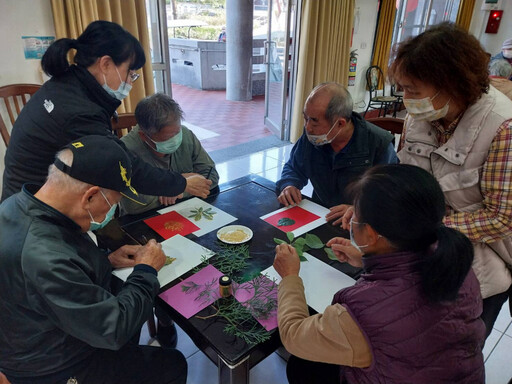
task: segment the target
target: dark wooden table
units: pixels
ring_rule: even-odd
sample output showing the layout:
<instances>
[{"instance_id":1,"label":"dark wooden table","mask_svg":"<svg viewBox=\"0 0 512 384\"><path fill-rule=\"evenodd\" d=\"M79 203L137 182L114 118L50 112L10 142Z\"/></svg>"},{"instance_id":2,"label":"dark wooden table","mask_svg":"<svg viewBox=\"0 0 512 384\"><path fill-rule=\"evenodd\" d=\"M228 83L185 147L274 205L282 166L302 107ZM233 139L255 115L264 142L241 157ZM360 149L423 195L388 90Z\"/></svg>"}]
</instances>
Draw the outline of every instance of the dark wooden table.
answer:
<instances>
[{"instance_id":1,"label":"dark wooden table","mask_svg":"<svg viewBox=\"0 0 512 384\"><path fill-rule=\"evenodd\" d=\"M220 186L220 193L205 199L208 203L236 217L234 224L244 225L252 229L254 236L249 242L250 252L249 266L240 277L248 279L272 265L275 255L275 237L285 239L285 233L258 218L280 208L274 183L260 177L251 175ZM281 345L277 328L271 332L271 338L266 342L250 346L239 338L222 332L227 322L222 318L215 316L206 320L195 317L186 319L158 297L158 305L162 305L176 322L190 337L199 349L205 353L219 368L219 384L229 383L244 384L249 382L249 369L272 353ZM164 241L161 237L142 221L146 218L157 215L157 211L151 211L144 214L127 216L118 219L104 230L100 236L102 242L112 249L127 243L144 243L143 238L154 238L158 241ZM307 251L312 255L352 277L357 277L359 269L328 259L325 252L321 249ZM330 224L325 224L309 232L318 236L324 243L336 236L348 237L348 233ZM200 237L191 234L186 237L214 251L219 249L215 230ZM162 292L193 274L190 272L161 288ZM215 307L209 306L197 314L201 317L206 317L215 313Z\"/></svg>"}]
</instances>

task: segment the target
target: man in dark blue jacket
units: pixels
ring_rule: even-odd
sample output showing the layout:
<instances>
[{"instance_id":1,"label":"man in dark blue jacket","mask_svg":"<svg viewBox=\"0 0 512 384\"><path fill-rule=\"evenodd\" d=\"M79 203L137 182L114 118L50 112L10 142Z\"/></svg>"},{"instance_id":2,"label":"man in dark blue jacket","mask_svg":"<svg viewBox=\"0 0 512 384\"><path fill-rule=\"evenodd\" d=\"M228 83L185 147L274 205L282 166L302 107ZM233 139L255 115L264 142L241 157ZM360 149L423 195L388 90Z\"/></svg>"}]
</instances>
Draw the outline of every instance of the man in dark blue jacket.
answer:
<instances>
[{"instance_id":1,"label":"man in dark blue jacket","mask_svg":"<svg viewBox=\"0 0 512 384\"><path fill-rule=\"evenodd\" d=\"M301 203L301 190L310 180L314 190L312 200L328 208L332 211L325 217L329 221L334 220L333 225L341 224L341 218L351 202L344 191L348 184L370 167L377 164L392 164L398 162L392 139L392 134L366 121L358 114L352 111L353 102L349 92L340 84L331 82L321 84L314 88L306 100L303 113L304 117L304 133L294 146L277 185L280 192L278 199L280 203L286 206Z\"/></svg>"},{"instance_id":2,"label":"man in dark blue jacket","mask_svg":"<svg viewBox=\"0 0 512 384\"><path fill-rule=\"evenodd\" d=\"M154 300L160 287L156 272L165 264L165 256L159 244L152 240L145 246L126 245L109 254L100 250L86 233L107 224L122 196L138 201L138 193L131 184L132 170L130 158L116 140L105 136L93 135L77 139L60 152L49 169L48 179L42 187L25 184L22 191L5 200L0 206L0 289L2 293L0 301L0 369L13 384L23 383L39 384L73 382L84 383L186 383L187 362L178 350L136 345L129 342L152 312ZM133 271L117 295L110 293L111 267L134 267Z\"/></svg>"}]
</instances>

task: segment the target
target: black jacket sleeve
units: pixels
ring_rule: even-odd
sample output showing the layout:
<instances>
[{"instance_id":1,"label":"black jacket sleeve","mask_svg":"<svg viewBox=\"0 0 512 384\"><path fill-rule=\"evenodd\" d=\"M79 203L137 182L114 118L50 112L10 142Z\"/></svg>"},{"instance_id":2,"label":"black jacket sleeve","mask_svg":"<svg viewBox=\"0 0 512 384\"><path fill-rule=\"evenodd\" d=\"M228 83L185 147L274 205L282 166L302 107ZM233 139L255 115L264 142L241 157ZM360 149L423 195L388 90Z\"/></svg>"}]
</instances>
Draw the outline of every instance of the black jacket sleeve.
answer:
<instances>
[{"instance_id":1,"label":"black jacket sleeve","mask_svg":"<svg viewBox=\"0 0 512 384\"><path fill-rule=\"evenodd\" d=\"M130 155L132 163L132 184L139 193L156 196L176 196L184 192L186 187L186 179L180 174L175 172L154 167L148 164L132 153L125 147L125 149Z\"/></svg>"}]
</instances>

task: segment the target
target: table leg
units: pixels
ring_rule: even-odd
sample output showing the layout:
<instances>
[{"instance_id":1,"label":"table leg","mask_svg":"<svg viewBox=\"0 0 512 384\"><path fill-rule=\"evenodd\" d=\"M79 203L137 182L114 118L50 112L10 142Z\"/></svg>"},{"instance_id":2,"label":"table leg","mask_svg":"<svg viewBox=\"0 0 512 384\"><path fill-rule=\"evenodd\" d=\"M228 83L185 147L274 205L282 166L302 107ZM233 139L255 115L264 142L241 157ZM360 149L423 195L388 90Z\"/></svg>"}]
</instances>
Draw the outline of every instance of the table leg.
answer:
<instances>
[{"instance_id":1,"label":"table leg","mask_svg":"<svg viewBox=\"0 0 512 384\"><path fill-rule=\"evenodd\" d=\"M249 356L235 366L230 365L225 362L219 356L217 362L219 378L219 384L249 384Z\"/></svg>"}]
</instances>

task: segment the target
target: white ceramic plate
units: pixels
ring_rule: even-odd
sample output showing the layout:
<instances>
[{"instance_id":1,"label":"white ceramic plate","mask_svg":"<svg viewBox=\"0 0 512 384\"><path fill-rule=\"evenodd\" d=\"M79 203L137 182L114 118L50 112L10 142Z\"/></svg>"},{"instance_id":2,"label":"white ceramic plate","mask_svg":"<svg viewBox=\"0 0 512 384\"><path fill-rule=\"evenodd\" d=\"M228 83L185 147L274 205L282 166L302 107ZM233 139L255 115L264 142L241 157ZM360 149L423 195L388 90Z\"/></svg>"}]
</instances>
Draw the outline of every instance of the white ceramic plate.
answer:
<instances>
[{"instance_id":1,"label":"white ceramic plate","mask_svg":"<svg viewBox=\"0 0 512 384\"><path fill-rule=\"evenodd\" d=\"M229 244L240 244L244 243L248 241L253 237L253 233L251 229L245 226L239 225L230 225L219 229L217 232L217 238L223 242Z\"/></svg>"}]
</instances>

